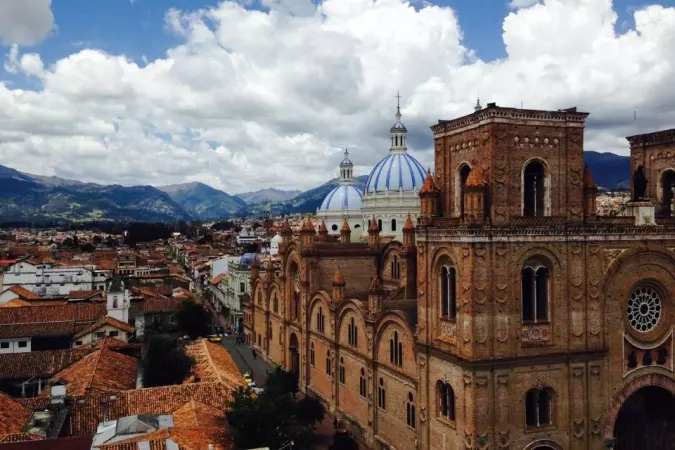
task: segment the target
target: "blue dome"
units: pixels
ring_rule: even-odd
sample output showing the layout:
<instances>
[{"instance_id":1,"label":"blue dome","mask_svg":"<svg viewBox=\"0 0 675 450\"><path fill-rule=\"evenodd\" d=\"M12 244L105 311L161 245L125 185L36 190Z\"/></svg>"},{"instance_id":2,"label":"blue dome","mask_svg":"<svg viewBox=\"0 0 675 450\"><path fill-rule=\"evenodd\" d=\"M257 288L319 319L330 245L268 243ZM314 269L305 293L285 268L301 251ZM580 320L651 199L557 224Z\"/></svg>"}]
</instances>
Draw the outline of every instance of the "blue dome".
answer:
<instances>
[{"instance_id":1,"label":"blue dome","mask_svg":"<svg viewBox=\"0 0 675 450\"><path fill-rule=\"evenodd\" d=\"M339 185L332 190L326 197L318 210L344 210L342 209L356 210L360 209L362 204L362 191L354 185Z\"/></svg>"},{"instance_id":2,"label":"blue dome","mask_svg":"<svg viewBox=\"0 0 675 450\"><path fill-rule=\"evenodd\" d=\"M391 129L394 130L400 129L401 130L406 130L406 128L404 124L399 121L398 121L392 125Z\"/></svg>"},{"instance_id":3,"label":"blue dome","mask_svg":"<svg viewBox=\"0 0 675 450\"><path fill-rule=\"evenodd\" d=\"M388 190L393 191L403 190L408 191L419 190L424 183L425 175L425 171L422 165L413 157L406 153L391 153L376 164L369 176L365 189L367 193L383 192Z\"/></svg>"}]
</instances>

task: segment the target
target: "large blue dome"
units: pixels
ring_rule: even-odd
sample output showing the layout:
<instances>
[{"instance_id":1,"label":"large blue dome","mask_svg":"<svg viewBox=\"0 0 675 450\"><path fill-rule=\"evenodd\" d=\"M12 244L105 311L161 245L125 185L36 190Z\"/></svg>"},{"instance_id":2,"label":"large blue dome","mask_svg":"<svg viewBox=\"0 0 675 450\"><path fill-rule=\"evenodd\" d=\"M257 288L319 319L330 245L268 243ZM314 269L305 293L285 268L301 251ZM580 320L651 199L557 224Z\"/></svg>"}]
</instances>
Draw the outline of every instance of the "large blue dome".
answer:
<instances>
[{"instance_id":1,"label":"large blue dome","mask_svg":"<svg viewBox=\"0 0 675 450\"><path fill-rule=\"evenodd\" d=\"M332 190L325 198L319 209L320 210L331 210L335 211L340 210L360 210L362 203L362 191L354 185L339 185Z\"/></svg>"},{"instance_id":2,"label":"large blue dome","mask_svg":"<svg viewBox=\"0 0 675 450\"><path fill-rule=\"evenodd\" d=\"M425 175L425 171L422 165L413 157L406 153L391 153L377 163L371 172L367 181L365 189L367 193L402 190L407 191L419 190L424 183Z\"/></svg>"}]
</instances>

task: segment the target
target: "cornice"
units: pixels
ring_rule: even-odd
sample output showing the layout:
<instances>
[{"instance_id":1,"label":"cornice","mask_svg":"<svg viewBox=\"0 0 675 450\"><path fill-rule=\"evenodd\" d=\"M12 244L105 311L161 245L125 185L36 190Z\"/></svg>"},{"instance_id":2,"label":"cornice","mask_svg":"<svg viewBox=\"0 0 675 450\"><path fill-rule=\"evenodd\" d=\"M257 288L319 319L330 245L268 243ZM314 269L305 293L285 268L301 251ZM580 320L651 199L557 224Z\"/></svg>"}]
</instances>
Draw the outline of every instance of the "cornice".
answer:
<instances>
[{"instance_id":1,"label":"cornice","mask_svg":"<svg viewBox=\"0 0 675 450\"><path fill-rule=\"evenodd\" d=\"M439 123L430 127L434 134L445 133L459 131L464 128L469 128L489 123L498 122L521 121L541 121L553 123L564 124L570 126L584 126L585 121L589 113L577 112L573 109L568 111L563 110L555 111L537 110L510 108L492 106L471 114L452 120L439 120Z\"/></svg>"},{"instance_id":2,"label":"cornice","mask_svg":"<svg viewBox=\"0 0 675 450\"><path fill-rule=\"evenodd\" d=\"M671 144L675 145L675 129L669 129L655 132L626 137L631 148L635 148L646 147L665 144Z\"/></svg>"}]
</instances>

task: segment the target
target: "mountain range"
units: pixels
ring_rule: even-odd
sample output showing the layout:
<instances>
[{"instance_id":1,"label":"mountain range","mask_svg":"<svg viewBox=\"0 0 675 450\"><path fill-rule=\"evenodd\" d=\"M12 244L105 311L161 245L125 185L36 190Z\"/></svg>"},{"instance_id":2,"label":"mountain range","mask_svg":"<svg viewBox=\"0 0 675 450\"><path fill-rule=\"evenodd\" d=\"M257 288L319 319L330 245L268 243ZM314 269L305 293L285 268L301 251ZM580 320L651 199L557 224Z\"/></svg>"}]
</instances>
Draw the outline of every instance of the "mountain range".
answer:
<instances>
[{"instance_id":1,"label":"mountain range","mask_svg":"<svg viewBox=\"0 0 675 450\"><path fill-rule=\"evenodd\" d=\"M146 185L138 186L104 185L30 174L0 165L0 221L94 221L98 220L172 222L178 220L216 220L239 216L255 216L270 213L274 215L282 214L315 212L325 197L339 183L337 178L307 191L266 189L234 195L213 188L205 184L197 182L155 187ZM586 151L584 157L598 186L607 189L629 187L630 158L609 153ZM369 176L365 175L356 178L356 185L363 188Z\"/></svg>"}]
</instances>

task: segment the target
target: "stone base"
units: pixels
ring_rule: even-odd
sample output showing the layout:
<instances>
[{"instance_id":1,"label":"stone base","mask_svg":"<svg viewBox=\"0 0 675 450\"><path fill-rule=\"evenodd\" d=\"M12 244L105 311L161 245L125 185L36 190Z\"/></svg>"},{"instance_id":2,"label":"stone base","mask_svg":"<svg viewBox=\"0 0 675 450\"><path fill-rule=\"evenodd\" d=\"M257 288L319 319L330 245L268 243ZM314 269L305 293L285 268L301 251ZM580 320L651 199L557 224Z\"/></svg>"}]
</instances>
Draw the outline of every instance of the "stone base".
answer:
<instances>
[{"instance_id":1,"label":"stone base","mask_svg":"<svg viewBox=\"0 0 675 450\"><path fill-rule=\"evenodd\" d=\"M635 217L635 226L655 225L655 204L649 200L645 200L643 201L633 201L627 202L626 207L625 215Z\"/></svg>"}]
</instances>

